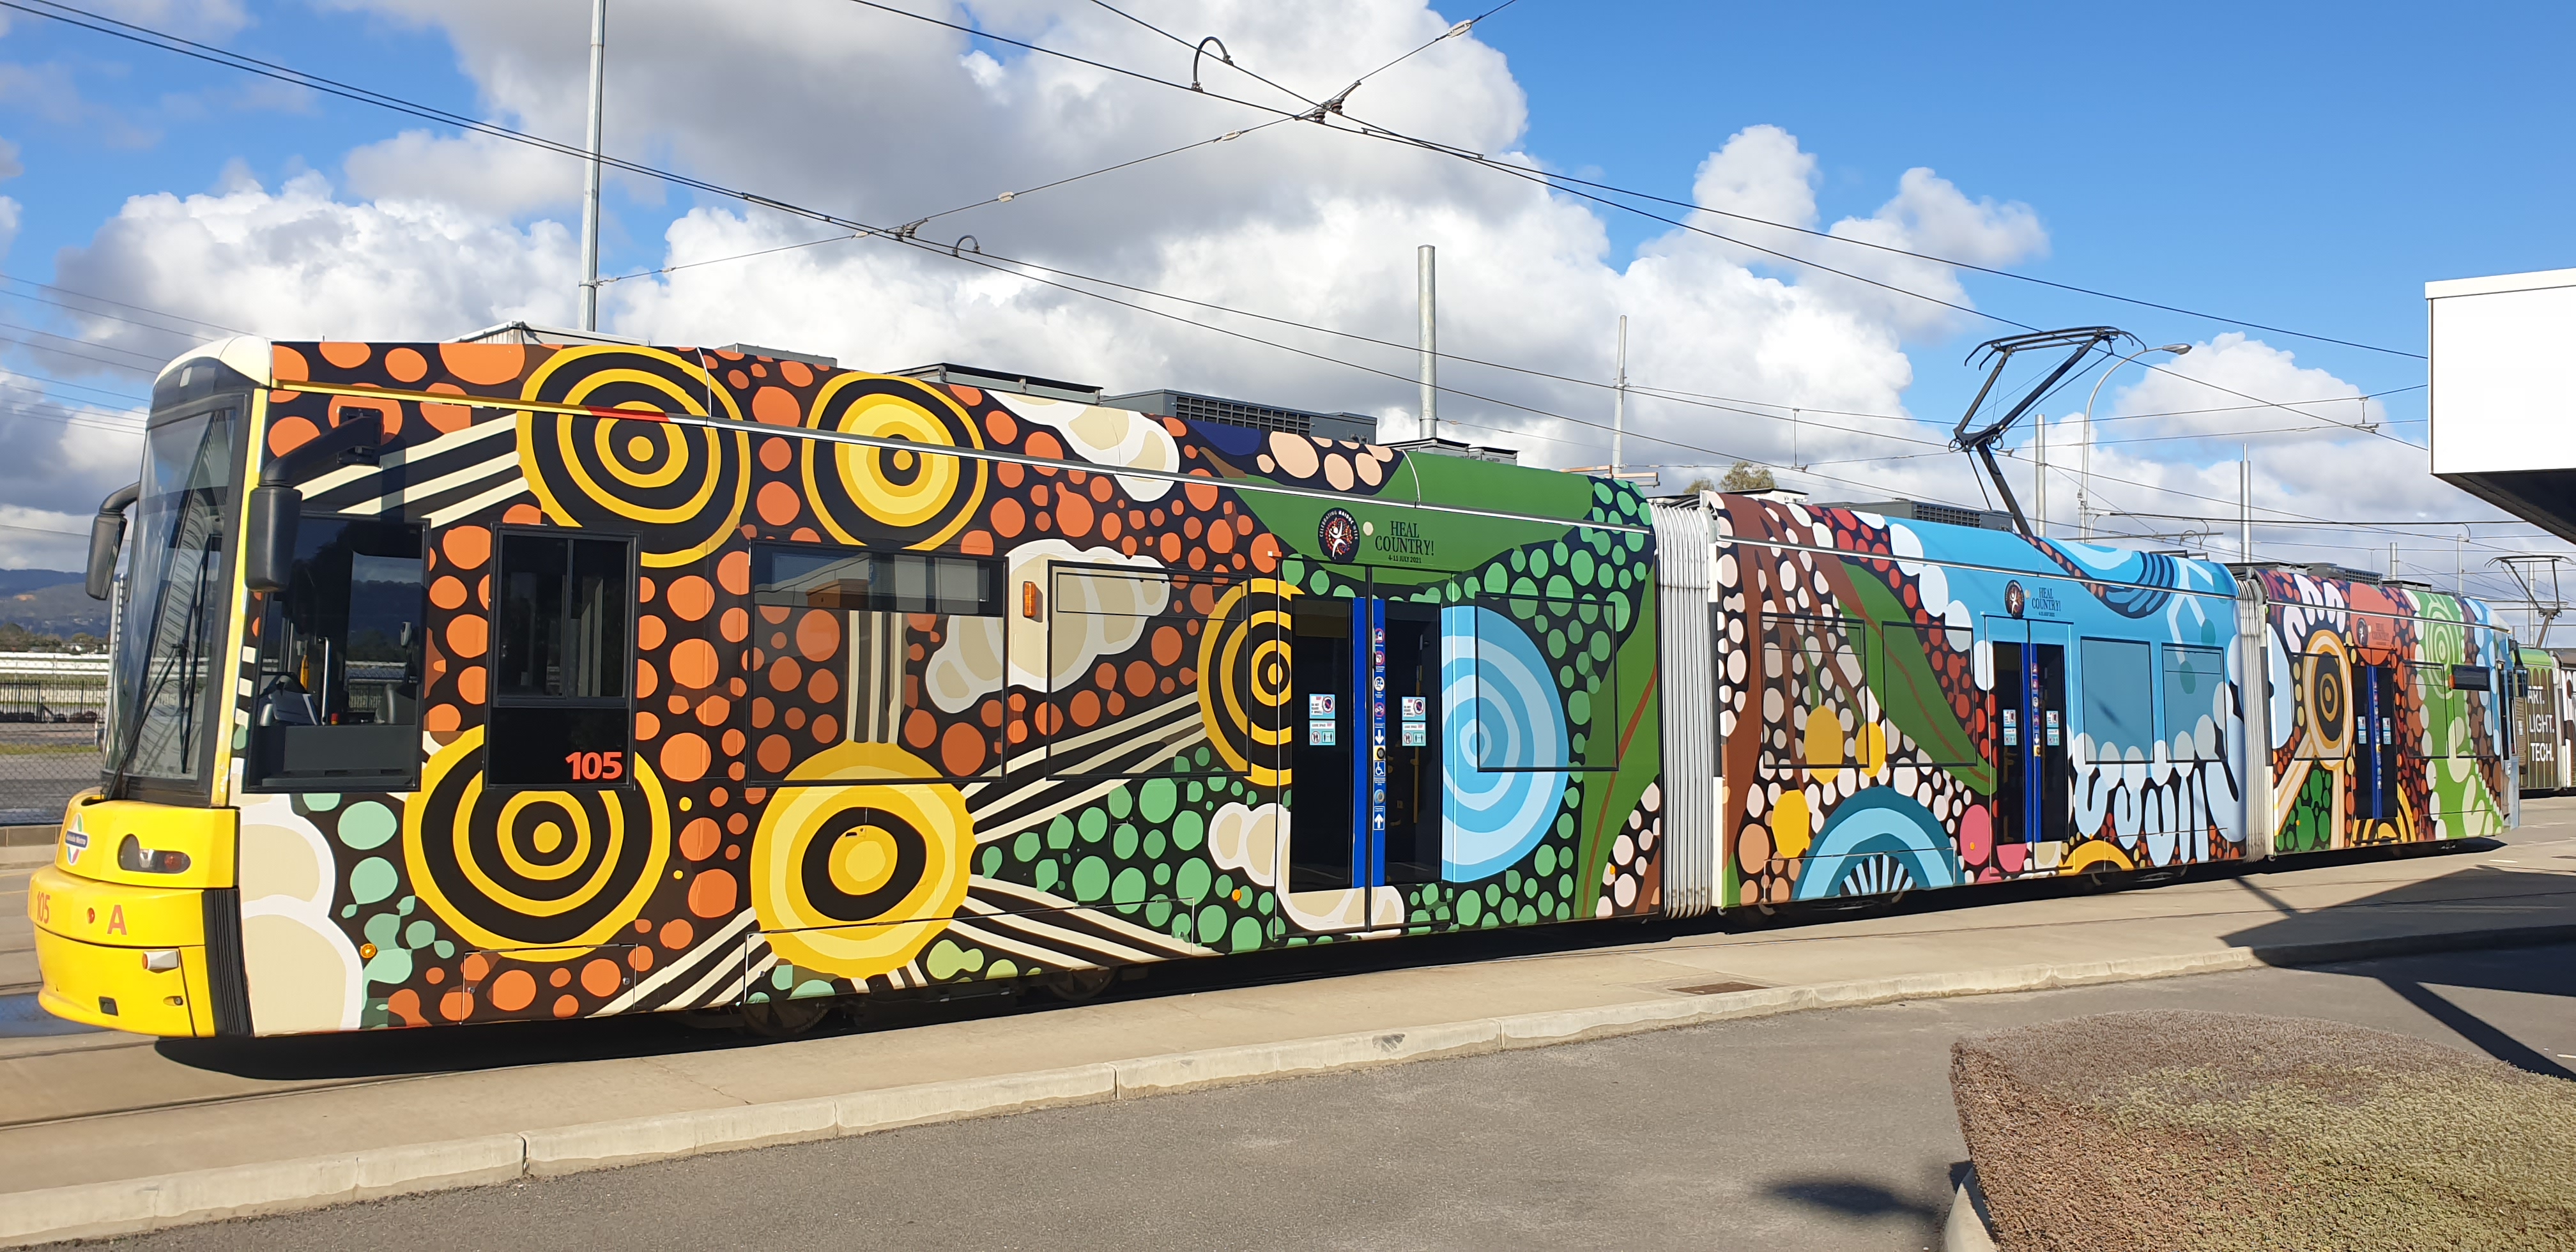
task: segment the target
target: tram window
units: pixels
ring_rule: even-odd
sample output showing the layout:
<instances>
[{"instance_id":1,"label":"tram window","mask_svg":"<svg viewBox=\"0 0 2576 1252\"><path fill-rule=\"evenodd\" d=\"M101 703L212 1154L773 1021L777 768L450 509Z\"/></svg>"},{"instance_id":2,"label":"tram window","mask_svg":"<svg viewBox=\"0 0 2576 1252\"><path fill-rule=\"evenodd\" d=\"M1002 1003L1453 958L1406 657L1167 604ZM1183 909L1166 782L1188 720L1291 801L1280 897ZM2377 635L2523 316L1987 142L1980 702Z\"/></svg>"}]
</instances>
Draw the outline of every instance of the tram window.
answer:
<instances>
[{"instance_id":1,"label":"tram window","mask_svg":"<svg viewBox=\"0 0 2576 1252\"><path fill-rule=\"evenodd\" d=\"M2153 757L2156 740L2154 713L2155 686L2152 645L2142 641L2084 638L2080 642L2081 733L2091 741L2092 760L2105 763L2123 761L2133 752L2141 759Z\"/></svg>"},{"instance_id":2,"label":"tram window","mask_svg":"<svg viewBox=\"0 0 2576 1252\"><path fill-rule=\"evenodd\" d=\"M906 552L886 553L778 545L756 545L753 552L754 603L847 612L999 617L1002 611L1002 563L997 559Z\"/></svg>"},{"instance_id":3,"label":"tram window","mask_svg":"<svg viewBox=\"0 0 2576 1252\"><path fill-rule=\"evenodd\" d=\"M901 743L952 777L970 777L1000 764L1004 747L1003 716L984 716L979 706L1005 690L1005 567L1000 559L917 552L877 552L804 545L759 544L752 547L752 602L766 629L780 628L797 642L778 659L796 667L780 700L759 699L747 709L758 777L784 778L802 757L837 742Z\"/></svg>"},{"instance_id":4,"label":"tram window","mask_svg":"<svg viewBox=\"0 0 2576 1252\"><path fill-rule=\"evenodd\" d=\"M1764 768L1835 769L1854 762L1852 728L1875 716L1875 703L1867 682L1867 638L1864 624L1846 619L1772 616L1765 620L1762 654L1762 681L1767 689L1780 691L1787 734L1778 744L1769 734L1763 737Z\"/></svg>"},{"instance_id":5,"label":"tram window","mask_svg":"<svg viewBox=\"0 0 2576 1252\"><path fill-rule=\"evenodd\" d=\"M1622 716L1612 609L1599 601L1510 596L1484 602L1500 616L1475 615L1476 765L1480 773L1537 770L1610 771L1617 769L1617 720ZM1533 723L1531 706L1540 700L1556 704L1560 720ZM1537 728L1562 723L1567 733L1558 739ZM1594 751L1596 737L1604 737L1605 751Z\"/></svg>"},{"instance_id":6,"label":"tram window","mask_svg":"<svg viewBox=\"0 0 2576 1252\"><path fill-rule=\"evenodd\" d=\"M1237 691L1248 727L1223 743L1257 769L1277 768L1285 743L1281 704L1294 648L1286 621L1275 613L1276 600L1260 606L1237 599L1231 609L1221 609L1233 595L1256 595L1242 579L1186 572L1056 565L1049 570L1041 635L1025 617L1013 619L1014 647L1046 659L1046 771L1053 776L1119 777L1170 772L1177 745L1205 736L1203 718L1186 710L1197 706L1196 690L1166 675L1171 667L1198 669L1200 644L1215 617L1248 623L1239 637L1218 637L1217 674L1199 677L1220 692ZM1086 732L1112 718L1129 718L1131 730L1109 741ZM1229 766L1222 750L1194 772L1224 772Z\"/></svg>"},{"instance_id":7,"label":"tram window","mask_svg":"<svg viewBox=\"0 0 2576 1252\"><path fill-rule=\"evenodd\" d=\"M2455 689L2454 667L2446 664L2412 663L2407 666L2414 688L2412 697L2422 716L2425 729L2421 736L2401 735L2402 745L2408 756L2434 757L2475 756L2476 748L2471 728L2484 720L2484 691Z\"/></svg>"},{"instance_id":8,"label":"tram window","mask_svg":"<svg viewBox=\"0 0 2576 1252\"><path fill-rule=\"evenodd\" d=\"M2220 730L2229 715L2224 649L2181 645L2165 646L2164 690L2167 736L2173 761L2212 761L2221 759Z\"/></svg>"},{"instance_id":9,"label":"tram window","mask_svg":"<svg viewBox=\"0 0 2576 1252\"><path fill-rule=\"evenodd\" d=\"M1951 705L1951 694L1942 688L1940 661L1946 654L1964 653L1971 644L1971 632L1940 625L1921 626L1908 623L1886 623L1878 631L1877 663L1871 671L1874 688L1887 692L1887 705L1925 710L1905 728L1922 757L1918 763L1943 766L1975 766L1985 764L1984 757ZM1891 740L1899 719L1891 714ZM1978 700L1989 698L1986 692L1974 692Z\"/></svg>"},{"instance_id":10,"label":"tram window","mask_svg":"<svg viewBox=\"0 0 2576 1252\"><path fill-rule=\"evenodd\" d=\"M493 688L485 776L495 786L620 785L630 777L631 740L628 677L632 672L632 551L626 539L505 531L500 536L493 606Z\"/></svg>"},{"instance_id":11,"label":"tram window","mask_svg":"<svg viewBox=\"0 0 2576 1252\"><path fill-rule=\"evenodd\" d=\"M248 781L261 788L369 785L402 790L416 771L419 757L418 706L425 636L421 528L399 523L319 516L303 518L297 530L297 551L286 588L263 598Z\"/></svg>"}]
</instances>

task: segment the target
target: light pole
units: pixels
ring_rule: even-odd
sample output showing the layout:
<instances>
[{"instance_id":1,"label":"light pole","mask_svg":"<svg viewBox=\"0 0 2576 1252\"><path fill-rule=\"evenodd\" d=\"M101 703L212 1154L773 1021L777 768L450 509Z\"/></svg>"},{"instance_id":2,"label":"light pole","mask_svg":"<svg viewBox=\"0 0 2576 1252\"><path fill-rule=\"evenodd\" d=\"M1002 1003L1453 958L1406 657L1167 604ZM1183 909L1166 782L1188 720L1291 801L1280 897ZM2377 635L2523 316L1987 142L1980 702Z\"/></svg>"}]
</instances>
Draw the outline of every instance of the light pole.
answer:
<instances>
[{"instance_id":1,"label":"light pole","mask_svg":"<svg viewBox=\"0 0 2576 1252\"><path fill-rule=\"evenodd\" d=\"M583 331L597 330L599 236L601 227L602 135L604 104L604 47L608 0L594 0L589 51L589 90L586 175L581 246L583 269L579 315Z\"/></svg>"},{"instance_id":2,"label":"light pole","mask_svg":"<svg viewBox=\"0 0 2576 1252\"><path fill-rule=\"evenodd\" d=\"M2093 433L2092 408L2102 386L2118 368L2150 352L2164 352L2178 356L2192 351L2190 344L2171 344L2139 350L2122 358L2105 371L2088 397L2083 416L2083 443L2078 486L2078 516L2080 538L2089 542L2093 536L2092 517L2089 500L2090 463L2094 440Z\"/></svg>"}]
</instances>

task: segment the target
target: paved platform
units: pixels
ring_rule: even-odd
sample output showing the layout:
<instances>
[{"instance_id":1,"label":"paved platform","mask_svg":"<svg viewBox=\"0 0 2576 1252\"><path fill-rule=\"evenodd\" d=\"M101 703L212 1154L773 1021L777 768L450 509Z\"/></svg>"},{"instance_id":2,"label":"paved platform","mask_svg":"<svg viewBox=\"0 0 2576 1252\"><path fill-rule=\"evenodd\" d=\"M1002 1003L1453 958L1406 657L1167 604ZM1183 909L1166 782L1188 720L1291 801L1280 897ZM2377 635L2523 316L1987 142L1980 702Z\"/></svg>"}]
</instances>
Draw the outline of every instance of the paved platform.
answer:
<instances>
[{"instance_id":1,"label":"paved platform","mask_svg":"<svg viewBox=\"0 0 2576 1252\"><path fill-rule=\"evenodd\" d=\"M137 1179L283 1162L356 1161L339 1196L368 1194L365 1162L420 1145L473 1145L443 1185L535 1171L541 1137L556 1171L1048 1103L1106 1099L1232 1081L1546 1043L1806 1007L2041 987L2576 935L2576 798L2532 802L2524 828L2504 843L2409 858L2364 853L2104 894L2017 885L1947 894L1895 913L1730 930L1583 923L1516 935L1347 945L1347 949L1164 968L1094 1004L1040 1009L992 1000L910 1008L848 1033L766 1044L668 1018L438 1030L291 1040L157 1042L106 1032L0 1038L0 1212L78 1214L78 1197L132 1194ZM214 1205L187 1198L212 1183L153 1183L161 1216L124 1227L313 1203L284 1194ZM30 1216L0 1242L107 1230ZM24 889L24 870L0 870L0 891ZM784 1117L779 1133L726 1131ZM973 1095L1018 1081L1033 1095Z\"/></svg>"}]
</instances>

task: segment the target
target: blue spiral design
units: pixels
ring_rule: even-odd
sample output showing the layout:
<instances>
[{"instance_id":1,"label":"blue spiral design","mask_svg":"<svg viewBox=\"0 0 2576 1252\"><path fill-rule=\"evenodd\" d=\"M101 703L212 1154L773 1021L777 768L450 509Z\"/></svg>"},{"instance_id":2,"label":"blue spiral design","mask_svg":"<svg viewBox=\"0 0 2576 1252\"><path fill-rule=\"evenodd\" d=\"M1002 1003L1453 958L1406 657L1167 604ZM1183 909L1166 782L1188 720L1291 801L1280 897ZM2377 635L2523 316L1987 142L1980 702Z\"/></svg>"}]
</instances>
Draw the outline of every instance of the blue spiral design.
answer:
<instances>
[{"instance_id":1,"label":"blue spiral design","mask_svg":"<svg viewBox=\"0 0 2576 1252\"><path fill-rule=\"evenodd\" d=\"M1528 634L1506 616L1481 607L1453 607L1442 610L1441 708L1445 787L1443 877L1455 882L1495 875L1529 853L1547 833L1559 809L1567 778L1569 736L1561 697L1551 669Z\"/></svg>"}]
</instances>

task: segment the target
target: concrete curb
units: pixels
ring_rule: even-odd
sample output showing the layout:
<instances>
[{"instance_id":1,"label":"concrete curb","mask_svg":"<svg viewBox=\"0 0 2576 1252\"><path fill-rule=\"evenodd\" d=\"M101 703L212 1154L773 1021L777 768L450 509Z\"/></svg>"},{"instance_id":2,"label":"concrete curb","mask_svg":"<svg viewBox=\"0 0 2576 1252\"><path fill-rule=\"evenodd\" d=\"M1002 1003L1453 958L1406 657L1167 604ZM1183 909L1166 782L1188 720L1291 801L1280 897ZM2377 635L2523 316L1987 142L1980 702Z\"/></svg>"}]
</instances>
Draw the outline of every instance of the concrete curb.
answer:
<instances>
[{"instance_id":1,"label":"concrete curb","mask_svg":"<svg viewBox=\"0 0 2576 1252\"><path fill-rule=\"evenodd\" d=\"M1065 1068L678 1113L0 1195L0 1247L109 1236L228 1218L280 1213L431 1190L475 1186L1048 1108L1100 1103L1245 1083L1585 1041L1741 1018L1917 999L2033 991L2276 966L2308 965L2428 952L2576 941L2576 925L2549 925L1916 975L1745 991L1184 1052Z\"/></svg>"}]
</instances>

